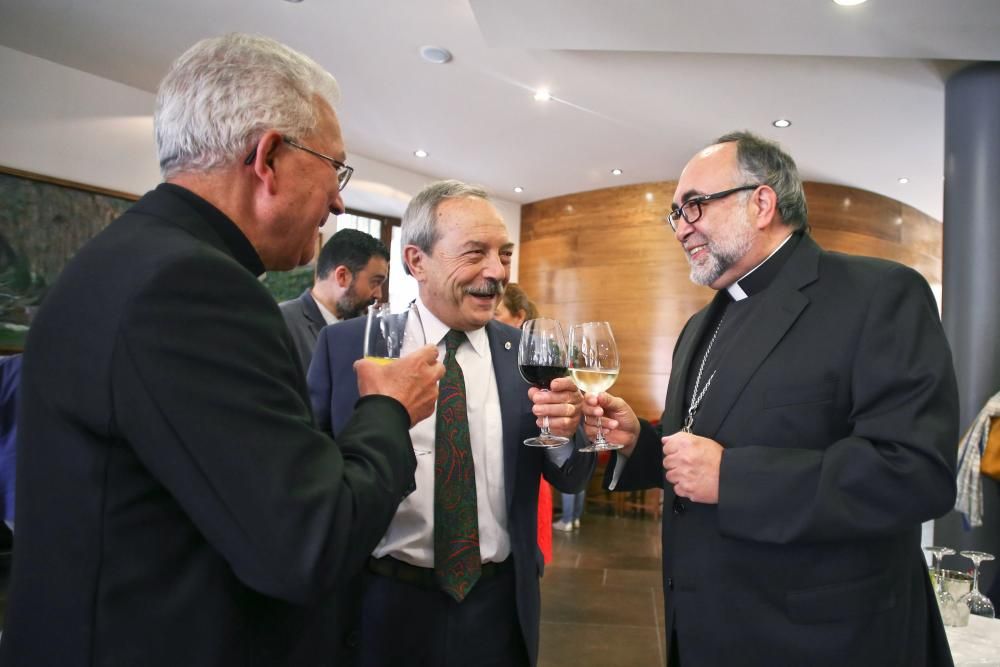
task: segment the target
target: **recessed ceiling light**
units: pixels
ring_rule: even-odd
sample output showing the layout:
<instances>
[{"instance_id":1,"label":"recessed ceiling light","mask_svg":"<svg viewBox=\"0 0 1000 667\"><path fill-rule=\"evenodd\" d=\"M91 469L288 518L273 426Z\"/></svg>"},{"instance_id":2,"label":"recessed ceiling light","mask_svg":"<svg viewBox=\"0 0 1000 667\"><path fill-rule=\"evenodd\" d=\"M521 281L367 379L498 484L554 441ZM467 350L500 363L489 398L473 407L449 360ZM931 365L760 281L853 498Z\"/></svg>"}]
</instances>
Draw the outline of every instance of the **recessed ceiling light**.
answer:
<instances>
[{"instance_id":1,"label":"recessed ceiling light","mask_svg":"<svg viewBox=\"0 0 1000 667\"><path fill-rule=\"evenodd\" d=\"M418 158L425 158L429 155L426 151L422 149L419 149L414 151L414 155Z\"/></svg>"},{"instance_id":2,"label":"recessed ceiling light","mask_svg":"<svg viewBox=\"0 0 1000 667\"><path fill-rule=\"evenodd\" d=\"M534 97L535 101L543 102L551 100L551 92L547 89L540 89L535 92Z\"/></svg>"},{"instance_id":3,"label":"recessed ceiling light","mask_svg":"<svg viewBox=\"0 0 1000 667\"><path fill-rule=\"evenodd\" d=\"M910 180L906 177L901 177L899 178L898 179L898 183L901 184L907 184Z\"/></svg>"},{"instance_id":4,"label":"recessed ceiling light","mask_svg":"<svg viewBox=\"0 0 1000 667\"><path fill-rule=\"evenodd\" d=\"M302 2L302 0L284 0L287 2L293 4L297 4Z\"/></svg>"},{"instance_id":5,"label":"recessed ceiling light","mask_svg":"<svg viewBox=\"0 0 1000 667\"><path fill-rule=\"evenodd\" d=\"M790 120L784 119L778 119L772 122L772 126L779 128L787 128L792 124Z\"/></svg>"},{"instance_id":6,"label":"recessed ceiling light","mask_svg":"<svg viewBox=\"0 0 1000 667\"><path fill-rule=\"evenodd\" d=\"M522 193L523 191L523 187L519 186L515 186L512 190L516 193Z\"/></svg>"},{"instance_id":7,"label":"recessed ceiling light","mask_svg":"<svg viewBox=\"0 0 1000 667\"><path fill-rule=\"evenodd\" d=\"M615 168L611 170L611 174L615 176L619 176L623 173L621 169L619 168Z\"/></svg>"},{"instance_id":8,"label":"recessed ceiling light","mask_svg":"<svg viewBox=\"0 0 1000 667\"><path fill-rule=\"evenodd\" d=\"M424 60L433 64L444 64L448 62L452 59L452 54L446 49L442 47L432 46L424 46L420 48L419 53Z\"/></svg>"},{"instance_id":9,"label":"recessed ceiling light","mask_svg":"<svg viewBox=\"0 0 1000 667\"><path fill-rule=\"evenodd\" d=\"M843 6L853 6L863 4L867 0L834 0L834 3Z\"/></svg>"}]
</instances>

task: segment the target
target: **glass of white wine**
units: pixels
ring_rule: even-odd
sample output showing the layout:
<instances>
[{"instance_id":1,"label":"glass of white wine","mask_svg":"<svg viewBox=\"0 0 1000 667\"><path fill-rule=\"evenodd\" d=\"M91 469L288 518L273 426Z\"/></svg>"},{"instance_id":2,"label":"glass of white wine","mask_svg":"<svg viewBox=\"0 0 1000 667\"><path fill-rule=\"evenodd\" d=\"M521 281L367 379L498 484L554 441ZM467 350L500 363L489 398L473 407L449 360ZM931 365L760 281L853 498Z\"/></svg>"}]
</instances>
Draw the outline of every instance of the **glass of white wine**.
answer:
<instances>
[{"instance_id":1,"label":"glass of white wine","mask_svg":"<svg viewBox=\"0 0 1000 667\"><path fill-rule=\"evenodd\" d=\"M415 302L402 311L393 313L389 303L373 303L368 309L364 338L364 347L363 354L365 358L380 364L390 364L401 357L404 349L409 352L425 344L425 336L418 309ZM417 456L431 454L433 450L414 447L414 451Z\"/></svg>"},{"instance_id":2,"label":"glass of white wine","mask_svg":"<svg viewBox=\"0 0 1000 667\"><path fill-rule=\"evenodd\" d=\"M598 394L607 390L615 383L620 369L620 360L617 346L609 322L588 322L574 325L570 328L568 341L570 374L577 387L586 394ZM622 445L609 442L604 436L601 422L599 418L597 438L589 446L580 449L585 452L598 451L609 451L622 448Z\"/></svg>"}]
</instances>

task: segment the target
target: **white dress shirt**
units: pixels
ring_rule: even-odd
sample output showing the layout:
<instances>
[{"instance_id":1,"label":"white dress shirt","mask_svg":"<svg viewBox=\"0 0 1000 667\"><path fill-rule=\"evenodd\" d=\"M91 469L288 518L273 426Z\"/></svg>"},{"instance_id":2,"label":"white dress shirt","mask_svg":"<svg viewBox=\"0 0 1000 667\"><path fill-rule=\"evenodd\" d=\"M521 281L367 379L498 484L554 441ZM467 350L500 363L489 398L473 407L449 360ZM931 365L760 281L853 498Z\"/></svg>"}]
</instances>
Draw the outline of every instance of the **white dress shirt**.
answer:
<instances>
[{"instance_id":1,"label":"white dress shirt","mask_svg":"<svg viewBox=\"0 0 1000 667\"><path fill-rule=\"evenodd\" d=\"M498 392L489 343L485 328L467 332L468 341L461 344L456 352L456 358L464 373L471 445L475 469L481 557L484 563L505 561L511 551L506 509L503 452L503 427ZM419 567L432 568L434 563L434 480L435 414L412 427L410 433L414 448L418 450L431 450L431 454L417 456L416 490L402 501L384 536L373 552L376 558L390 556ZM416 305L420 318L409 316L402 353L406 354L421 344L421 340L438 343L439 359L444 359L445 349L443 339L450 329L431 313L418 298ZM418 334L422 322L424 337Z\"/></svg>"}]
</instances>

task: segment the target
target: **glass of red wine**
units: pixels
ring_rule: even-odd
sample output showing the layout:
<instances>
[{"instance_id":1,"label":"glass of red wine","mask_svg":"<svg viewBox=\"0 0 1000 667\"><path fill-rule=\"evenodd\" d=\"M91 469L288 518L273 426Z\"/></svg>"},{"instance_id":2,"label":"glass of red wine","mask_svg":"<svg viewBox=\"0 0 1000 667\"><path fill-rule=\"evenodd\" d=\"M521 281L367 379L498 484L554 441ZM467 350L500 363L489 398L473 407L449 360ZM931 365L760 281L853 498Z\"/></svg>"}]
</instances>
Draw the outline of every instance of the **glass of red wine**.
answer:
<instances>
[{"instance_id":1,"label":"glass of red wine","mask_svg":"<svg viewBox=\"0 0 1000 667\"><path fill-rule=\"evenodd\" d=\"M566 342L560 322L545 318L526 320L522 325L522 333L520 341L518 360L520 373L526 382L543 391L548 391L553 380L566 375L568 366ZM555 447L570 442L568 438L551 434L549 430L548 417L546 416L539 436L524 440L524 445L536 447Z\"/></svg>"}]
</instances>

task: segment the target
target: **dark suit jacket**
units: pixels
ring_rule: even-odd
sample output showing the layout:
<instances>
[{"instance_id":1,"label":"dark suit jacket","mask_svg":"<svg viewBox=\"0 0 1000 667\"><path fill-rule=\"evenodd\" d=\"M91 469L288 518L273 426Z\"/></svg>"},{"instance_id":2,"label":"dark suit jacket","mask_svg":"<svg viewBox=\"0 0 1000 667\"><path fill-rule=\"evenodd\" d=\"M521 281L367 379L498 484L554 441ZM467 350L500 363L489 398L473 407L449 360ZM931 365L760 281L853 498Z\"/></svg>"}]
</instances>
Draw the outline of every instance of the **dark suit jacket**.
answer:
<instances>
[{"instance_id":1,"label":"dark suit jacket","mask_svg":"<svg viewBox=\"0 0 1000 667\"><path fill-rule=\"evenodd\" d=\"M327 325L308 287L298 298L280 303L279 307L287 325L300 360L303 374L307 373L317 338L321 329Z\"/></svg>"},{"instance_id":2,"label":"dark suit jacket","mask_svg":"<svg viewBox=\"0 0 1000 667\"><path fill-rule=\"evenodd\" d=\"M718 366L718 372L695 421L694 432L723 444L719 505L700 504L676 498L666 483L663 550L667 637L676 629L682 665L702 667L717 665L951 665L950 654L920 548L920 522L945 514L954 504L958 403L950 351L927 283L913 270L887 261L824 252L808 237L803 237L768 289L753 297L760 301ZM662 424L665 435L680 431L687 373L699 342L725 294L721 294L687 323L676 345ZM663 485L660 434L644 424L638 447L626 465L619 490Z\"/></svg>"},{"instance_id":3,"label":"dark suit jacket","mask_svg":"<svg viewBox=\"0 0 1000 667\"><path fill-rule=\"evenodd\" d=\"M554 465L541 449L523 446L523 440L538 433L528 393L529 385L519 376L517 358L520 331L492 320L486 327L501 405L503 423L504 473L509 530L516 577L517 605L520 624L532 665L537 662L540 614L539 581L544 566L537 540L537 510L540 473L561 491L574 492L584 488L592 473L596 460L594 455L576 451L561 468ZM318 340L308 378L311 398L318 425L337 433L346 427L351 410L358 396L353 364L360 356L363 348L364 318L357 318L325 327Z\"/></svg>"},{"instance_id":4,"label":"dark suit jacket","mask_svg":"<svg viewBox=\"0 0 1000 667\"><path fill-rule=\"evenodd\" d=\"M337 635L329 614L343 580L360 571L403 497L412 489L415 460L408 438L409 417L398 402L383 396L364 399L335 442L314 427L305 384L288 331L273 299L254 274L262 268L246 238L206 202L176 186L160 185L79 251L49 294L29 333L22 377L16 550L0 659L4 666L196 665L330 665Z\"/></svg>"}]
</instances>

